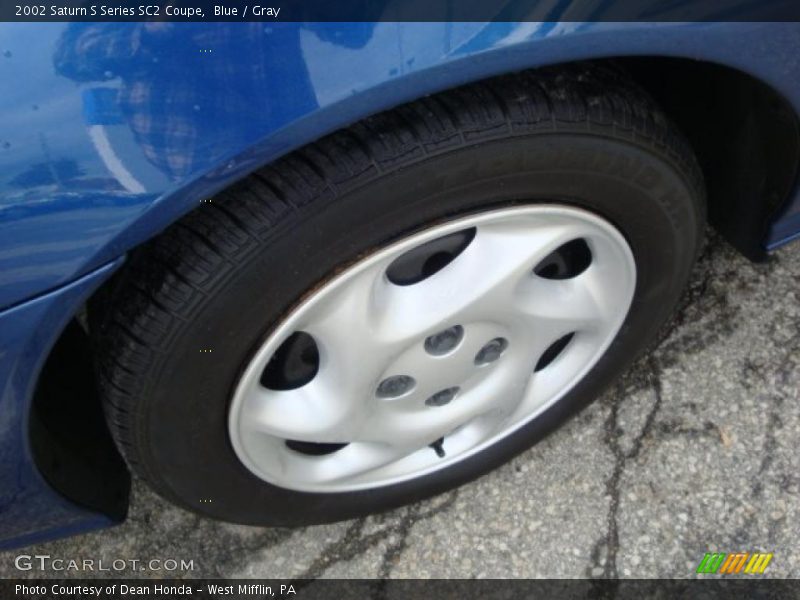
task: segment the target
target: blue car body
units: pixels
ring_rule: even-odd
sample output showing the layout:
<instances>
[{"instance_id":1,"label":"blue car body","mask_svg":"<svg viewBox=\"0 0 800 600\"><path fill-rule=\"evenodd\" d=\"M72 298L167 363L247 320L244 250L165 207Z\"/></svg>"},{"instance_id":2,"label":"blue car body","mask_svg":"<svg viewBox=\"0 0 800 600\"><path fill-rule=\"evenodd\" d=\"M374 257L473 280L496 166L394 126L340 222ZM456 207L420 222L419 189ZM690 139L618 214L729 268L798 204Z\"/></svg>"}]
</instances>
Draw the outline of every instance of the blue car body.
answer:
<instances>
[{"instance_id":1,"label":"blue car body","mask_svg":"<svg viewBox=\"0 0 800 600\"><path fill-rule=\"evenodd\" d=\"M126 255L207 198L258 167L351 122L421 96L504 73L580 60L639 56L680 58L726 66L759 80L800 113L800 27L794 23L722 22L692 23L529 22L453 23L366 23L0 23L0 179L0 547L18 546L109 525L119 518L69 499L52 485L36 464L30 433L31 406L43 365L56 341L87 300L123 263ZM800 196L794 188L770 220L761 244L769 250L800 235Z\"/></svg>"}]
</instances>

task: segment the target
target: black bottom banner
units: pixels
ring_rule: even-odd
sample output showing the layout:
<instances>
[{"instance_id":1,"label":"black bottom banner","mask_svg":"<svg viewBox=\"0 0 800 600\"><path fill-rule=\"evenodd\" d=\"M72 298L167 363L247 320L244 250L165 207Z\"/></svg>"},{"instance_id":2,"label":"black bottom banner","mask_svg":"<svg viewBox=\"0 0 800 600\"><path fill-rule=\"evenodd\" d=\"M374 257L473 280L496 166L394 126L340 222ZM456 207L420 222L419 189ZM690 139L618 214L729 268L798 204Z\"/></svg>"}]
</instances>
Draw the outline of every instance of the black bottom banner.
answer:
<instances>
[{"instance_id":1,"label":"black bottom banner","mask_svg":"<svg viewBox=\"0 0 800 600\"><path fill-rule=\"evenodd\" d=\"M800 580L742 579L709 578L692 580L299 580L115 580L111 579L55 580L0 580L0 599L98 599L111 600L136 598L162 600L188 598L343 600L381 599L414 600L422 599L442 600L471 598L505 600L521 598L615 598L637 600L660 598L800 598Z\"/></svg>"}]
</instances>

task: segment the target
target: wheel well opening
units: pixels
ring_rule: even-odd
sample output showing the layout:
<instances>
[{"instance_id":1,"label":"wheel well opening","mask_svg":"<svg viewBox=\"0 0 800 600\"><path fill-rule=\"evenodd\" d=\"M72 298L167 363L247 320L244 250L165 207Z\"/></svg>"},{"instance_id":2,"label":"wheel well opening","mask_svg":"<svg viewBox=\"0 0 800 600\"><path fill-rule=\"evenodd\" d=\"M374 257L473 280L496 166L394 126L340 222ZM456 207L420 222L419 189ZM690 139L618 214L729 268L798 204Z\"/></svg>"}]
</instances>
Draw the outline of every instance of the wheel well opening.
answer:
<instances>
[{"instance_id":1,"label":"wheel well opening","mask_svg":"<svg viewBox=\"0 0 800 600\"><path fill-rule=\"evenodd\" d=\"M687 137L697 156L706 181L710 223L737 249L752 260L763 260L766 256L765 241L771 221L779 214L794 190L800 154L800 130L797 114L787 100L766 84L743 72L717 64L677 58L653 57L632 57L613 60L626 70L636 82L648 92Z\"/></svg>"},{"instance_id":2,"label":"wheel well opening","mask_svg":"<svg viewBox=\"0 0 800 600\"><path fill-rule=\"evenodd\" d=\"M58 492L80 506L101 512L115 520L122 520L127 513L130 484L130 475L114 444L106 425L97 388L89 337L77 318L73 318L62 332L43 366L34 395L29 424L31 447L35 463L45 480Z\"/></svg>"}]
</instances>

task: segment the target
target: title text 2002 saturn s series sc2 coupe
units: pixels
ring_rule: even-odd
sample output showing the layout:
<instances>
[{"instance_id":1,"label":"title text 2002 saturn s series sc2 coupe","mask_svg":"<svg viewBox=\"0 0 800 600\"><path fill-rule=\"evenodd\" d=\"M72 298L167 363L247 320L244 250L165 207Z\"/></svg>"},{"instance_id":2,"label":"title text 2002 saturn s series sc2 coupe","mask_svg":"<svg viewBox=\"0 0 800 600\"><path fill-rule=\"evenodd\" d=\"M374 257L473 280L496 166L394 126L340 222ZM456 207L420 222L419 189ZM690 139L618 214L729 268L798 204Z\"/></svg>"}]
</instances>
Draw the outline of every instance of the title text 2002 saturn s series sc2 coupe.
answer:
<instances>
[{"instance_id":1,"label":"title text 2002 saturn s series sc2 coupe","mask_svg":"<svg viewBox=\"0 0 800 600\"><path fill-rule=\"evenodd\" d=\"M793 23L375 23L19 23L0 26L0 308L0 536L8 547L112 524L125 516L131 472L171 501L202 514L239 523L289 526L345 519L415 501L473 480L529 447L598 395L655 337L677 302L702 243L707 218L732 244L754 261L800 233L800 198L794 185L800 145L800 27Z\"/></svg>"}]
</instances>

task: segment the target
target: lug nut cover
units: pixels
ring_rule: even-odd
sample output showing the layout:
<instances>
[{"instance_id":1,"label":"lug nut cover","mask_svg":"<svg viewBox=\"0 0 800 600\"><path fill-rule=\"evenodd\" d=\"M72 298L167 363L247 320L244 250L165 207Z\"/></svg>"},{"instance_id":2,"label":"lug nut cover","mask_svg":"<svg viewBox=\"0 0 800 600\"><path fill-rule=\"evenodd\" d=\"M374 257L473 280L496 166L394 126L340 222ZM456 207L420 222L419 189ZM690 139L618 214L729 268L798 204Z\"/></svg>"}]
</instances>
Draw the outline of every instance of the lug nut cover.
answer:
<instances>
[{"instance_id":1,"label":"lug nut cover","mask_svg":"<svg viewBox=\"0 0 800 600\"><path fill-rule=\"evenodd\" d=\"M447 388L436 393L429 397L424 403L428 406L433 406L437 407L446 405L454 399L460 390L460 387L450 387L452 388Z\"/></svg>"},{"instance_id":2,"label":"lug nut cover","mask_svg":"<svg viewBox=\"0 0 800 600\"><path fill-rule=\"evenodd\" d=\"M451 351L459 344L462 339L464 334L464 330L462 326L456 325L432 335L427 338L424 343L425 349L428 353L437 356L445 354Z\"/></svg>"},{"instance_id":3,"label":"lug nut cover","mask_svg":"<svg viewBox=\"0 0 800 600\"><path fill-rule=\"evenodd\" d=\"M403 395L410 391L416 384L415 378L405 375L399 375L397 376L391 376L381 381L377 388L376 395L381 398L395 398Z\"/></svg>"},{"instance_id":4,"label":"lug nut cover","mask_svg":"<svg viewBox=\"0 0 800 600\"><path fill-rule=\"evenodd\" d=\"M491 340L482 347L476 355L474 361L476 365L484 365L493 362L499 358L509 345L505 338L499 337Z\"/></svg>"}]
</instances>

